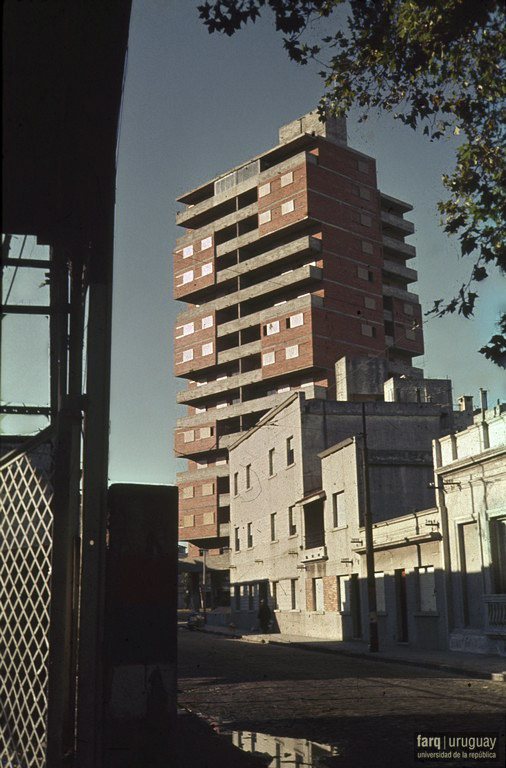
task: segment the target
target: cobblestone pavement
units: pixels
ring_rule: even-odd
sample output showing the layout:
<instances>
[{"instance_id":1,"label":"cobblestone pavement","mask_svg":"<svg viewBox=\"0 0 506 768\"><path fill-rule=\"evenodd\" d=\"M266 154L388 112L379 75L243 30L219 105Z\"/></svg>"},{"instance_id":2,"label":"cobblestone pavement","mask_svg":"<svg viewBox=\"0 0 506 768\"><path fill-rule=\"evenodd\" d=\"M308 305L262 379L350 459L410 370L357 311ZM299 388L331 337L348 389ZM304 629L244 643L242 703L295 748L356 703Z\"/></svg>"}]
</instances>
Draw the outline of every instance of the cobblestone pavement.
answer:
<instances>
[{"instance_id":1,"label":"cobblestone pavement","mask_svg":"<svg viewBox=\"0 0 506 768\"><path fill-rule=\"evenodd\" d=\"M454 675L442 671L313 652L287 646L251 643L229 638L182 630L179 634L179 706L200 713L220 727L235 731L251 731L281 737L301 738L336 746L338 755L325 758L327 766L358 768L406 768L433 764L416 762L414 756L415 734L422 732L497 732L504 746L506 699L506 684ZM472 764L483 768L504 766L503 754L498 760L474 760ZM469 763L458 760L443 764L461 767Z\"/></svg>"}]
</instances>

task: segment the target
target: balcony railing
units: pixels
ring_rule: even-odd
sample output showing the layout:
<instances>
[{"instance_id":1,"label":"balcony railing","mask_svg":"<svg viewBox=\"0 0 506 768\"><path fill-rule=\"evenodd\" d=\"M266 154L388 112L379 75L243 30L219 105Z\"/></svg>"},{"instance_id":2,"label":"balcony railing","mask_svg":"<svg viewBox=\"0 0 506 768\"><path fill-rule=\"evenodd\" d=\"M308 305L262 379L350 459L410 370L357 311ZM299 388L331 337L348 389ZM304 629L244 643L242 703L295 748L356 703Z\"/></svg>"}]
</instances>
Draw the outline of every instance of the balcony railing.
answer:
<instances>
[{"instance_id":1,"label":"balcony railing","mask_svg":"<svg viewBox=\"0 0 506 768\"><path fill-rule=\"evenodd\" d=\"M486 620L485 633L491 635L506 635L506 594L500 594L498 595L485 595L484 599L486 610Z\"/></svg>"}]
</instances>

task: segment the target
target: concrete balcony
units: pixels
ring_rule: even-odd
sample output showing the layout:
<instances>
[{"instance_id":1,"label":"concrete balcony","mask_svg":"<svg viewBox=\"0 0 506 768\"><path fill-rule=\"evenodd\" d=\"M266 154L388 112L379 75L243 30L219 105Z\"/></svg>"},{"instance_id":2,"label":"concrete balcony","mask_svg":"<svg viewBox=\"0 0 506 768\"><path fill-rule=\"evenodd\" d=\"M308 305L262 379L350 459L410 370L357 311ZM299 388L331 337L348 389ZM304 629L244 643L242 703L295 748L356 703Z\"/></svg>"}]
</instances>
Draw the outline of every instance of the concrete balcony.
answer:
<instances>
[{"instance_id":1,"label":"concrete balcony","mask_svg":"<svg viewBox=\"0 0 506 768\"><path fill-rule=\"evenodd\" d=\"M301 554L300 561L302 563L312 562L316 561L327 560L328 558L326 545L322 546L316 547L309 549L304 550Z\"/></svg>"},{"instance_id":2,"label":"concrete balcony","mask_svg":"<svg viewBox=\"0 0 506 768\"><path fill-rule=\"evenodd\" d=\"M222 465L217 465L178 472L176 478L178 484L191 482L194 484L211 479L215 479L219 477L229 477L229 468L227 463Z\"/></svg>"},{"instance_id":3,"label":"concrete balcony","mask_svg":"<svg viewBox=\"0 0 506 768\"><path fill-rule=\"evenodd\" d=\"M388 231L398 232L402 236L406 236L414 233L415 228L413 223L404 219L402 216L389 212L381 211L381 217L382 227L388 237Z\"/></svg>"},{"instance_id":4,"label":"concrete balcony","mask_svg":"<svg viewBox=\"0 0 506 768\"><path fill-rule=\"evenodd\" d=\"M417 281L418 277L417 271L397 262L385 259L383 265L383 272L391 274L403 278L408 283L412 283Z\"/></svg>"},{"instance_id":5,"label":"concrete balcony","mask_svg":"<svg viewBox=\"0 0 506 768\"><path fill-rule=\"evenodd\" d=\"M383 234L382 241L384 250L387 254L389 251L397 254L401 254L405 259L415 258L416 254L416 250L413 245L409 245L400 240L384 235Z\"/></svg>"},{"instance_id":6,"label":"concrete balcony","mask_svg":"<svg viewBox=\"0 0 506 768\"><path fill-rule=\"evenodd\" d=\"M257 186L258 178L253 177L218 195L212 195L201 202L194 205L176 214L176 224L197 231L204 221L206 224L212 220L219 221L220 229L225 226L222 222L225 220L220 211L220 207L222 207L239 195ZM213 218L213 208L216 208L216 216ZM179 239L176 246L180 247Z\"/></svg>"},{"instance_id":7,"label":"concrete balcony","mask_svg":"<svg viewBox=\"0 0 506 768\"><path fill-rule=\"evenodd\" d=\"M217 283L223 282L239 275L243 275L262 267L273 264L281 260L289 258L296 255L301 255L307 253L314 254L315 258L321 252L322 244L321 240L310 236L307 236L297 239L291 242L260 254L217 273ZM253 241L258 236L256 231L254 234Z\"/></svg>"},{"instance_id":8,"label":"concrete balcony","mask_svg":"<svg viewBox=\"0 0 506 768\"><path fill-rule=\"evenodd\" d=\"M419 296L415 294L394 286L383 285L382 288L383 296L397 298L403 301L415 303L419 303Z\"/></svg>"},{"instance_id":9,"label":"concrete balcony","mask_svg":"<svg viewBox=\"0 0 506 768\"><path fill-rule=\"evenodd\" d=\"M228 377L222 380L211 382L207 384L182 391L177 393L176 399L177 403L185 404L222 394L225 396L230 391L262 380L262 371L260 369ZM244 347L235 349L239 357L241 349L244 350ZM259 341L257 346L260 347Z\"/></svg>"},{"instance_id":10,"label":"concrete balcony","mask_svg":"<svg viewBox=\"0 0 506 768\"><path fill-rule=\"evenodd\" d=\"M199 414L178 419L176 425L178 429L190 429L201 425L202 424L206 425L211 421L215 420L218 422L233 419L245 415L249 415L253 413L263 413L279 405L293 393L286 392L284 393L277 393L252 400L250 400L221 409L213 408ZM306 393L311 388L303 388Z\"/></svg>"},{"instance_id":11,"label":"concrete balcony","mask_svg":"<svg viewBox=\"0 0 506 768\"><path fill-rule=\"evenodd\" d=\"M252 342L228 349L218 353L217 358L217 365L235 361L241 358L246 358L256 354L260 354L261 350L261 341L257 340ZM256 371L251 372L256 374ZM227 384L227 389L230 388Z\"/></svg>"},{"instance_id":12,"label":"concrete balcony","mask_svg":"<svg viewBox=\"0 0 506 768\"><path fill-rule=\"evenodd\" d=\"M273 306L238 319L219 325L217 329L217 337L222 337L245 329L264 324L279 316L281 307L277 306ZM323 307L323 297L312 295L306 295L285 302L282 306L282 312L285 314L293 314L299 311L313 307Z\"/></svg>"}]
</instances>

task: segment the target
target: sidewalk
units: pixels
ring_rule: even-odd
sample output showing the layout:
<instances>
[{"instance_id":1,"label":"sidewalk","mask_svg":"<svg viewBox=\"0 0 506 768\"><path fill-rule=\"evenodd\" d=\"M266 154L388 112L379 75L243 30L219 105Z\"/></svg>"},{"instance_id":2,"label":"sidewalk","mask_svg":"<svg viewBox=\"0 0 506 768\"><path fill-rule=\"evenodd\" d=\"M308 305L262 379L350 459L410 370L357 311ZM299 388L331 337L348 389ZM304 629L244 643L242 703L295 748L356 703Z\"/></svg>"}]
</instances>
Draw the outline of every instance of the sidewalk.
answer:
<instances>
[{"instance_id":1,"label":"sidewalk","mask_svg":"<svg viewBox=\"0 0 506 768\"><path fill-rule=\"evenodd\" d=\"M412 665L430 669L439 669L443 671L498 682L506 682L506 657L495 655L476 654L451 651L436 650L434 651L413 649L406 645L400 645L372 653L368 649L367 643L363 641L332 641L304 636L277 634L264 634L210 625L206 625L202 630L249 642L266 643L286 645L318 652L333 653L379 661Z\"/></svg>"}]
</instances>

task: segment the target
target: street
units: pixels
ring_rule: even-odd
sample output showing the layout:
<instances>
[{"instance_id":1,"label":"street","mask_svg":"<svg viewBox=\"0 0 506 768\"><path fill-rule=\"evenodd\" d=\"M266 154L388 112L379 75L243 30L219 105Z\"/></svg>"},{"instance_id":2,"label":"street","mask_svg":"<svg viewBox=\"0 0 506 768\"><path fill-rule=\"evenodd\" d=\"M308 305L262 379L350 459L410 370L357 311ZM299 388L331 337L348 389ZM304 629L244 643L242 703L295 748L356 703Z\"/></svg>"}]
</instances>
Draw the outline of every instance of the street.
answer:
<instances>
[{"instance_id":1,"label":"street","mask_svg":"<svg viewBox=\"0 0 506 768\"><path fill-rule=\"evenodd\" d=\"M506 684L454 675L436 670L334 654L308 651L286 646L250 642L181 629L178 634L179 650L178 705L201 714L219 730L235 731L234 743L243 743L246 750L256 743L256 749L273 755L265 765L308 765L308 753L312 754L312 765L358 768L407 768L419 765L463 766L469 763L462 760L423 763L415 758L415 740L420 733L497 733L502 747L504 743L506 700ZM503 755L499 760L473 759L472 764L482 766L502 766ZM306 745L305 758L303 747L306 741L315 742L312 750Z\"/></svg>"}]
</instances>

